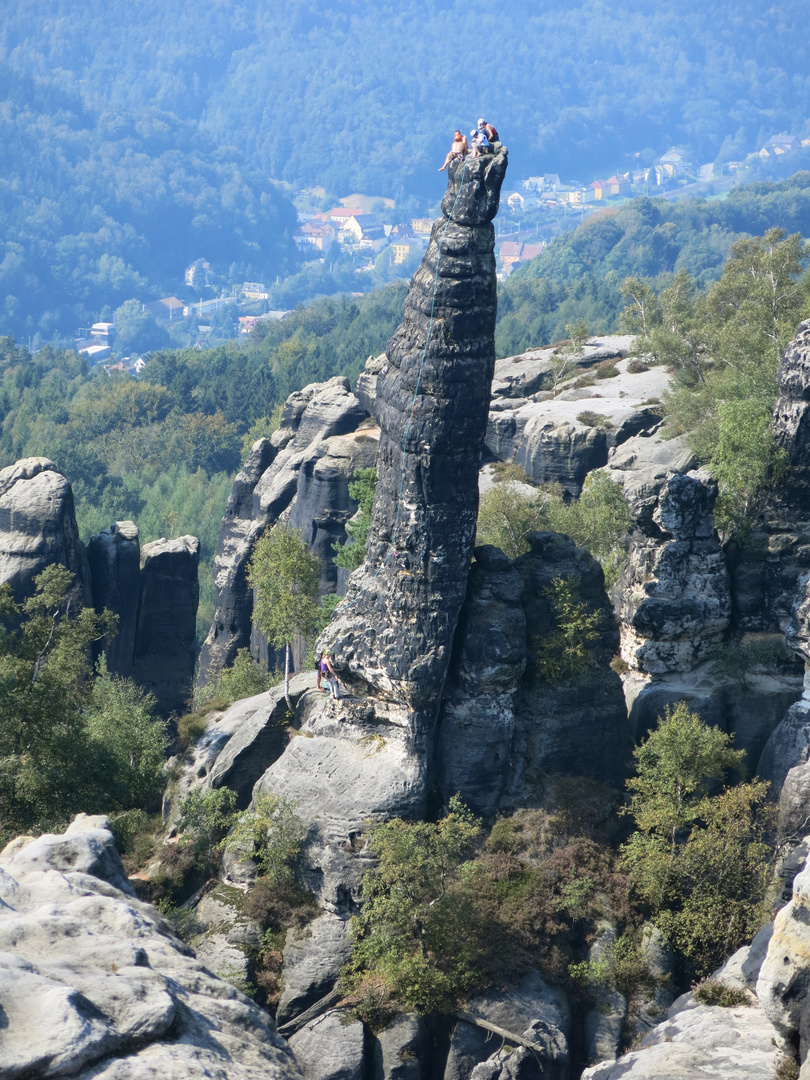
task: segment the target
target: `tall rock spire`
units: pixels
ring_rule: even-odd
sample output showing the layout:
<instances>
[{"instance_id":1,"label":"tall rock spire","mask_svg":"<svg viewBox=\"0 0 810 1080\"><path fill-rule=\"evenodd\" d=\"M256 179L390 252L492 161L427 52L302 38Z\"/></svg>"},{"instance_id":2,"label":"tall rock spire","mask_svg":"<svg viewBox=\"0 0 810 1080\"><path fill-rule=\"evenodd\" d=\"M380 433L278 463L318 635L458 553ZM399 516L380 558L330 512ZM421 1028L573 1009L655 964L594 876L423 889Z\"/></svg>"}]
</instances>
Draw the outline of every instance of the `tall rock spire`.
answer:
<instances>
[{"instance_id":1,"label":"tall rock spire","mask_svg":"<svg viewBox=\"0 0 810 1080\"><path fill-rule=\"evenodd\" d=\"M346 596L317 646L334 652L340 675L379 696L402 705L431 722L437 711L461 603L464 599L475 534L478 499L478 472L485 433L495 355L496 286L493 221L508 160L504 147L498 153L451 164L441 218L434 223L428 250L409 287L402 323L388 344L385 363L376 378L376 414L381 427L377 487L364 565L351 576Z\"/></svg>"}]
</instances>

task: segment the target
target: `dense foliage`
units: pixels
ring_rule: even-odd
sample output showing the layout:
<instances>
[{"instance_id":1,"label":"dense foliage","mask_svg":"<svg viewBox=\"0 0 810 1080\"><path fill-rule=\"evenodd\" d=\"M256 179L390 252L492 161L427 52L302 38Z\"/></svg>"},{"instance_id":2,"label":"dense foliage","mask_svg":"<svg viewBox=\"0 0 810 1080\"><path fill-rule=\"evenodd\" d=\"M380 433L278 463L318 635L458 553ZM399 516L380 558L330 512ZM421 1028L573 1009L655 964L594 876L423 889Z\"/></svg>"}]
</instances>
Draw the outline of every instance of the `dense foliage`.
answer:
<instances>
[{"instance_id":1,"label":"dense foliage","mask_svg":"<svg viewBox=\"0 0 810 1080\"><path fill-rule=\"evenodd\" d=\"M58 71L38 79L0 62L0 174L0 325L4 331L45 340L74 337L78 326L88 326L134 296L144 302L182 291L185 268L201 256L217 267L221 282L274 279L299 263L291 236L297 224L293 205L234 150L216 148L194 124L148 106L133 114L98 100L93 103L77 88L67 89ZM94 31L108 43L121 34L120 25L113 36L107 18Z\"/></svg>"},{"instance_id":2,"label":"dense foliage","mask_svg":"<svg viewBox=\"0 0 810 1080\"><path fill-rule=\"evenodd\" d=\"M38 575L35 594L20 605L14 602L7 584L0 589L0 615L3 625L0 635L0 844L21 832L47 829L66 824L76 812L102 812L148 806L160 792L167 739L164 723L153 716L154 701L128 681L112 677L102 670L95 678L86 660L92 643L115 632L114 617L107 613L99 617L90 609L77 609L75 596L69 591L73 576L61 566L51 566Z\"/></svg>"},{"instance_id":3,"label":"dense foliage","mask_svg":"<svg viewBox=\"0 0 810 1080\"><path fill-rule=\"evenodd\" d=\"M510 467L504 471L504 477L483 494L480 500L477 524L476 543L498 546L511 558L516 558L530 550L529 537L534 531L553 531L567 534L580 546L587 548L602 565L608 586L616 581L625 557L624 546L629 525L629 509L620 486L599 470L592 471L586 479L579 499L565 502L559 487L547 485L532 489L525 481L510 478L519 470Z\"/></svg>"},{"instance_id":4,"label":"dense foliage","mask_svg":"<svg viewBox=\"0 0 810 1080\"><path fill-rule=\"evenodd\" d=\"M636 774L627 784L632 796L627 812L633 817L636 829L622 851L638 894L657 924L698 975L708 974L739 946L750 939L764 922L763 902L771 871L771 852L766 836L773 817L765 803L768 784L756 781L729 786L724 783L729 772L742 773L744 752L733 750L731 736L704 724L682 701L660 718L658 726L634 751Z\"/></svg>"},{"instance_id":5,"label":"dense foliage","mask_svg":"<svg viewBox=\"0 0 810 1080\"><path fill-rule=\"evenodd\" d=\"M576 229L554 237L542 254L514 273L499 289L499 310L496 340L498 356L513 355L527 348L559 341L570 336L569 328L582 319L592 334L616 332L623 303L622 283L627 276L646 280L659 292L679 270L687 272L699 290L719 279L733 243L745 234L758 235L776 227L810 237L810 172L801 172L780 183L761 182L733 189L724 200L686 199L675 202L645 198L634 199L617 210L596 214Z\"/></svg>"},{"instance_id":6,"label":"dense foliage","mask_svg":"<svg viewBox=\"0 0 810 1080\"><path fill-rule=\"evenodd\" d=\"M629 301L625 319L630 328L639 331L645 346L676 373L675 386L664 398L671 432L687 432L700 461L708 465L721 487L716 514L719 529L727 535L750 520L764 484L779 477L785 453L776 447L772 429L772 412L777 396L777 371L785 346L793 339L798 323L810 313L810 276L805 272L810 250L798 233L788 236L774 227L763 236L736 240L719 281L701 295L686 271L679 271L658 298L644 282L632 278L623 284Z\"/></svg>"},{"instance_id":7,"label":"dense foliage","mask_svg":"<svg viewBox=\"0 0 810 1080\"><path fill-rule=\"evenodd\" d=\"M114 126L153 108L199 126L220 146L236 147L252 167L296 184L320 182L332 190L399 194L402 188L426 192L454 127L486 114L496 123L526 173L616 170L634 153L662 153L672 141L689 144L697 162L740 156L780 130L801 131L810 112L807 53L800 32L806 12L801 0L787 0L774 11L751 0L707 6L694 0L650 6L631 0L609 6L590 0L575 5L516 2L495 12L487 0L374 7L344 0L194 6L180 0L160 4L153 0L131 7L58 0L46 8L25 0L8 12L0 29L0 58L33 77L53 76L65 93L79 94ZM468 56L474 63L449 62Z\"/></svg>"}]
</instances>

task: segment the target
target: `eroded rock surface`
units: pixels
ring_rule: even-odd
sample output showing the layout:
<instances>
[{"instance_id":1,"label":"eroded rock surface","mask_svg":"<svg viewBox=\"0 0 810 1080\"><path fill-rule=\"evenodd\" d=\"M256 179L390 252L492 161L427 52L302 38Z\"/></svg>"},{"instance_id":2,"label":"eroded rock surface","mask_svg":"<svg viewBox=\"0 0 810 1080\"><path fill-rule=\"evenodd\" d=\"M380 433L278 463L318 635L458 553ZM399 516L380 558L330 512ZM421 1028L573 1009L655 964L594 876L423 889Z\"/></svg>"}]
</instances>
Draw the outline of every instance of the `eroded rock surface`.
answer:
<instances>
[{"instance_id":1,"label":"eroded rock surface","mask_svg":"<svg viewBox=\"0 0 810 1080\"><path fill-rule=\"evenodd\" d=\"M108 670L124 678L132 677L134 669L135 640L140 589L140 555L139 530L132 521L119 521L91 537L87 549L92 585L93 605L98 613L107 608L118 617L118 625L116 635L100 643L98 652L104 651Z\"/></svg>"},{"instance_id":2,"label":"eroded rock surface","mask_svg":"<svg viewBox=\"0 0 810 1080\"><path fill-rule=\"evenodd\" d=\"M265 530L286 514L290 525L300 532L320 557L323 578L320 589L325 593L337 589L337 572L333 562L332 543L345 540L345 524L358 507L348 494L348 486L356 470L374 465L377 445L375 429L357 430L367 419L367 412L355 397L346 378L337 376L324 383L310 385L288 397L279 429L269 439L258 440L236 481L224 516L215 563L216 605L214 619L200 656L200 681L202 685L231 663L240 648L251 647L255 657L272 666L276 656L251 625L253 598L247 582L247 567L256 542Z\"/></svg>"},{"instance_id":3,"label":"eroded rock surface","mask_svg":"<svg viewBox=\"0 0 810 1080\"><path fill-rule=\"evenodd\" d=\"M0 583L8 583L17 602L33 594L33 579L48 566L54 564L62 565L74 574L76 581L73 589L74 605L90 605L89 571L84 546L80 540L76 522L72 487L53 462L45 457L24 458L0 471Z\"/></svg>"},{"instance_id":4,"label":"eroded rock surface","mask_svg":"<svg viewBox=\"0 0 810 1080\"><path fill-rule=\"evenodd\" d=\"M79 816L64 835L14 840L0 856L0 1004L4 1021L0 1033L0 1071L4 1079L69 1075L85 1080L145 1080L160 1076L199 1080L214 1076L237 1080L301 1080L289 1047L276 1035L271 1018L235 989L211 975L178 938L155 909L137 900L124 874L106 818Z\"/></svg>"},{"instance_id":5,"label":"eroded rock surface","mask_svg":"<svg viewBox=\"0 0 810 1080\"><path fill-rule=\"evenodd\" d=\"M160 539L144 546L141 553L142 568L133 660L133 676L140 686L155 695L158 708L164 715L184 709L190 696L194 673L196 646L196 617L199 595L198 573L200 544L196 537L185 536L172 540Z\"/></svg>"}]
</instances>

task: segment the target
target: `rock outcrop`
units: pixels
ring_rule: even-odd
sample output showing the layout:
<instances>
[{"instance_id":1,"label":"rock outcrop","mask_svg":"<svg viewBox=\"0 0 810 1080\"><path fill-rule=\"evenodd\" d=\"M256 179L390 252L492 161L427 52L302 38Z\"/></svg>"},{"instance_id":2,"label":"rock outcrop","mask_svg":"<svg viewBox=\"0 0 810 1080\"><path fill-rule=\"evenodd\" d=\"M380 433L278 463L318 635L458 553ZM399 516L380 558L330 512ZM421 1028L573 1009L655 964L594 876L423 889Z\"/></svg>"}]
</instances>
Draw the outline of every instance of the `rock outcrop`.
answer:
<instances>
[{"instance_id":1,"label":"rock outcrop","mask_svg":"<svg viewBox=\"0 0 810 1080\"><path fill-rule=\"evenodd\" d=\"M63 566L76 576L73 589L74 606L89 606L91 602L89 570L84 546L81 542L76 523L72 487L53 462L44 457L24 458L0 472L0 583L8 583L16 600L20 601L33 594L33 579L48 566L55 564Z\"/></svg>"},{"instance_id":2,"label":"rock outcrop","mask_svg":"<svg viewBox=\"0 0 810 1080\"><path fill-rule=\"evenodd\" d=\"M378 436L372 425L361 428L368 415L342 376L321 384L312 384L291 395L285 404L279 429L268 439L257 440L242 471L237 475L223 521L215 563L216 605L214 619L200 655L199 678L202 685L231 663L239 649L251 646L254 656L272 667L275 656L251 625L253 598L247 582L247 567L257 539L283 516L306 539L319 556L322 570L321 592L336 592L337 572L333 562L332 544L346 540L345 525L358 507L347 491L352 478L359 469L374 465Z\"/></svg>"},{"instance_id":3,"label":"rock outcrop","mask_svg":"<svg viewBox=\"0 0 810 1080\"><path fill-rule=\"evenodd\" d=\"M415 726L424 738L435 719L458 616L465 594L477 516L477 477L484 437L494 360L496 294L493 220L506 167L506 152L450 166L449 186L424 259L412 280L401 325L387 347L387 366L376 376L376 414L381 426L377 484L365 564L351 577L345 600L321 641L335 653L337 667L351 679L413 712Z\"/></svg>"},{"instance_id":4,"label":"rock outcrop","mask_svg":"<svg viewBox=\"0 0 810 1080\"><path fill-rule=\"evenodd\" d=\"M109 671L123 678L131 677L134 672L135 641L141 585L139 530L132 521L120 521L90 538L87 550L92 584L93 605L98 613L107 608L118 617L117 634L99 644L99 651L104 650Z\"/></svg>"},{"instance_id":5,"label":"rock outcrop","mask_svg":"<svg viewBox=\"0 0 810 1080\"><path fill-rule=\"evenodd\" d=\"M141 554L142 566L133 658L133 676L139 685L155 696L159 711L165 715L185 708L192 689L196 649L196 616L199 596L198 573L200 544L196 537L184 536L173 540L160 539L144 546Z\"/></svg>"},{"instance_id":6,"label":"rock outcrop","mask_svg":"<svg viewBox=\"0 0 810 1080\"><path fill-rule=\"evenodd\" d=\"M301 1080L301 1074L286 1043L276 1035L272 1019L235 988L209 974L154 908L137 900L126 878L106 819L79 816L64 835L18 838L0 856L0 1073L6 1078L74 1075L79 1080L143 1080L160 1076L199 1080L214 1076L238 1080Z\"/></svg>"},{"instance_id":7,"label":"rock outcrop","mask_svg":"<svg viewBox=\"0 0 810 1080\"><path fill-rule=\"evenodd\" d=\"M338 702L306 696L296 712L300 733L255 785L254 797L267 790L292 798L300 816L312 824L305 853L306 880L327 910L341 916L353 910L368 858L359 839L371 823L396 816L419 817L426 809L436 721L459 612L465 596L477 512L477 476L483 444L494 355L495 279L493 219L506 166L506 151L452 169L442 217L434 226L431 243L406 299L403 323L390 342L373 391L380 432L377 487L365 564L351 576L346 597L315 649L328 648L349 696ZM255 492L270 512L283 481L281 474Z\"/></svg>"},{"instance_id":8,"label":"rock outcrop","mask_svg":"<svg viewBox=\"0 0 810 1080\"><path fill-rule=\"evenodd\" d=\"M587 473L607 464L611 450L642 432L655 428L661 422L660 396L669 385L670 377L663 368L631 367L627 356L634 338L625 336L608 336L584 347L582 354L568 358L553 349L536 350L500 360L496 364L486 441L488 452L497 460L518 464L534 484L557 483L571 495L578 496ZM562 371L565 381L553 391L549 388Z\"/></svg>"}]
</instances>

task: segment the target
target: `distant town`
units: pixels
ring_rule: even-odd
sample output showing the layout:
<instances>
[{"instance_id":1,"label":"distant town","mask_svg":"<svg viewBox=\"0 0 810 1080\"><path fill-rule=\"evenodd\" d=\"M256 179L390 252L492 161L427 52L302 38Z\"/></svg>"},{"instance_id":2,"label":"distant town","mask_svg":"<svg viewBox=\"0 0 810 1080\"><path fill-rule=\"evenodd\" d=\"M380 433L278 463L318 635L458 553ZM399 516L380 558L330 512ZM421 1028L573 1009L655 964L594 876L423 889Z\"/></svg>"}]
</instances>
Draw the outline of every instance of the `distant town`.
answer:
<instances>
[{"instance_id":1,"label":"distant town","mask_svg":"<svg viewBox=\"0 0 810 1080\"><path fill-rule=\"evenodd\" d=\"M721 194L739 182L739 176L756 161L780 158L810 145L810 139L780 132L743 161L729 161L719 168L713 163L695 165L679 147L672 147L651 164L589 181L563 181L556 172L525 177L501 193L501 211L496 221L496 254L498 279L505 280L522 264L538 256L555 233L578 225L591 214L640 196L670 198ZM338 253L350 256L358 275L371 270L384 259L394 276L409 277L426 250L436 212L391 225L384 218L395 216L394 200L361 193L343 197L329 210L317 209L326 194L322 188L299 190L293 199L299 214L294 240L307 265L328 263ZM197 319L198 348L205 343L211 317L229 305L248 312L235 317L233 331L248 334L259 321L284 318L288 311L269 309L270 289L265 283L245 281L241 287L211 299L215 278L214 270L207 260L200 257L186 268L183 283L187 291L199 292L199 300L185 302L172 295L141 305L158 323L170 326L174 321ZM114 357L116 325L108 321L77 330L76 349L95 365L103 365L108 372L125 371L137 376L145 365L141 356Z\"/></svg>"}]
</instances>

